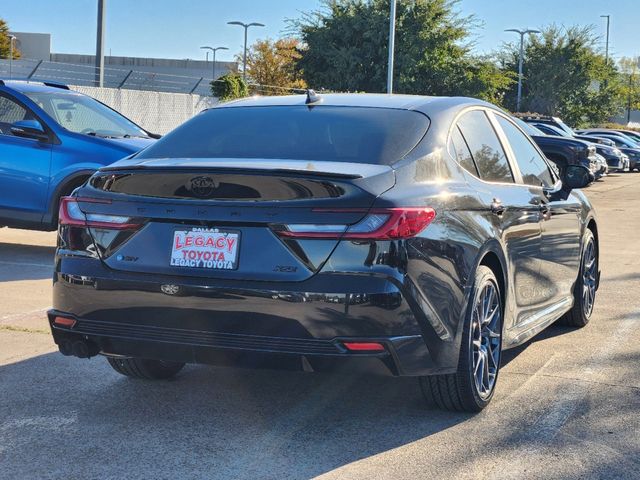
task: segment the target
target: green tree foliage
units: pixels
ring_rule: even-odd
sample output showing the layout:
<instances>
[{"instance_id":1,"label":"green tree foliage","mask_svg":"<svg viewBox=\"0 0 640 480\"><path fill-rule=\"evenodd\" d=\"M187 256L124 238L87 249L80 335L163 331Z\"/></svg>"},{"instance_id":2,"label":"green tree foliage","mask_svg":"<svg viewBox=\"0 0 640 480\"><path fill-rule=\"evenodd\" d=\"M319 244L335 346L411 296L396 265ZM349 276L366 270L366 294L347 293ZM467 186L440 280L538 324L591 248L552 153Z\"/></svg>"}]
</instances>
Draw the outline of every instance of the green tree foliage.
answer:
<instances>
[{"instance_id":1,"label":"green tree foliage","mask_svg":"<svg viewBox=\"0 0 640 480\"><path fill-rule=\"evenodd\" d=\"M522 110L561 116L568 124L575 125L600 122L620 112L621 102L621 81L613 62L606 63L605 57L595 49L597 39L590 27L573 27L566 29L553 25L544 29L542 34L529 36L525 44L523 75ZM519 44L507 45L501 56L503 68L507 71L517 72ZM516 84L505 93L505 107L515 110L516 104Z\"/></svg>"},{"instance_id":2,"label":"green tree foliage","mask_svg":"<svg viewBox=\"0 0 640 480\"><path fill-rule=\"evenodd\" d=\"M628 110L635 110L640 109L640 57L631 58L623 57L619 62L621 90L621 94L624 104L624 108Z\"/></svg>"},{"instance_id":3,"label":"green tree foliage","mask_svg":"<svg viewBox=\"0 0 640 480\"><path fill-rule=\"evenodd\" d=\"M0 58L9 58L10 54L10 47L9 28L7 24L4 20L0 18ZM15 59L20 58L20 53L16 47L14 42L14 46L13 57Z\"/></svg>"},{"instance_id":4,"label":"green tree foliage","mask_svg":"<svg viewBox=\"0 0 640 480\"><path fill-rule=\"evenodd\" d=\"M299 40L292 38L283 38L275 41L269 40L259 40L250 47L247 57L247 71L249 76L257 85L251 87L258 93L264 95L281 95L291 93L291 89L306 89L306 84L301 76L296 64L302 56L299 48Z\"/></svg>"},{"instance_id":5,"label":"green tree foliage","mask_svg":"<svg viewBox=\"0 0 640 480\"><path fill-rule=\"evenodd\" d=\"M221 101L227 101L245 97L249 95L249 91L246 83L241 76L235 73L228 73L215 80L210 82L212 94Z\"/></svg>"},{"instance_id":6,"label":"green tree foliage","mask_svg":"<svg viewBox=\"0 0 640 480\"><path fill-rule=\"evenodd\" d=\"M512 73L502 73L489 59L471 56L468 40L474 21L472 17L461 17L454 11L458 0L404 0L397 3L394 81L394 92L401 93L437 95L470 95L499 103L502 91L512 83ZM389 0L325 0L320 10L304 14L301 19L290 21L293 33L301 38L305 48L298 64L309 87L348 91L385 92L386 86L388 46Z\"/></svg>"}]
</instances>

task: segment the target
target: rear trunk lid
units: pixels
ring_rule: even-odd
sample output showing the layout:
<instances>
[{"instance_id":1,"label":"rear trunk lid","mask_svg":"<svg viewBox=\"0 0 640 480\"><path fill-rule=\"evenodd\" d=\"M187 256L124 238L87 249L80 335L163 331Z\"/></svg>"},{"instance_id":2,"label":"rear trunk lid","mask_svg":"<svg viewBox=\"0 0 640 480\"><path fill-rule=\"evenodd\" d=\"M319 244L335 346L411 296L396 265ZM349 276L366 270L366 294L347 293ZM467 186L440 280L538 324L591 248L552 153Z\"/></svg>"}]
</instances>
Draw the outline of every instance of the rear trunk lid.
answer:
<instances>
[{"instance_id":1,"label":"rear trunk lid","mask_svg":"<svg viewBox=\"0 0 640 480\"><path fill-rule=\"evenodd\" d=\"M312 223L346 225L357 223L373 204L376 198L395 185L395 175L391 166L355 163L284 160L238 159L133 159L121 161L100 170L77 194L81 210L85 213L125 216L143 224L140 229L125 234L92 227L91 232L102 260L110 269L134 272L236 280L303 281L318 271L336 246L337 239L284 239L274 233L274 226ZM107 201L101 203L90 199Z\"/></svg>"}]
</instances>

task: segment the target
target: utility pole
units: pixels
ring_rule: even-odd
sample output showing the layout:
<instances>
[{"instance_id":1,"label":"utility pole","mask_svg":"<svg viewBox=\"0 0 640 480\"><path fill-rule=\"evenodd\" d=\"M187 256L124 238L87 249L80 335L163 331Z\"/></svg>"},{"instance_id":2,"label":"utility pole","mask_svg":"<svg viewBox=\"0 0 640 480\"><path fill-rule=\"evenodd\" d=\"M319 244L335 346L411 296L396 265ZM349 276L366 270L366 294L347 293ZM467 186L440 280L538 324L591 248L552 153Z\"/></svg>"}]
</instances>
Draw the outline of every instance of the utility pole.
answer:
<instances>
[{"instance_id":1,"label":"utility pole","mask_svg":"<svg viewBox=\"0 0 640 480\"><path fill-rule=\"evenodd\" d=\"M95 80L98 87L104 87L104 52L105 36L106 4L106 0L98 0L97 26L96 49L96 55L95 59L96 69L96 76Z\"/></svg>"},{"instance_id":2,"label":"utility pole","mask_svg":"<svg viewBox=\"0 0 640 480\"><path fill-rule=\"evenodd\" d=\"M12 65L14 53L14 42L16 38L17 37L11 34L9 36L10 45L9 66L9 77L11 80L12 76Z\"/></svg>"},{"instance_id":3,"label":"utility pole","mask_svg":"<svg viewBox=\"0 0 640 480\"><path fill-rule=\"evenodd\" d=\"M516 111L520 112L522 92L523 68L524 46L524 36L528 34L541 33L537 30L527 29L520 30L516 29L507 29L506 32L511 32L518 33L520 36L519 59L518 62L518 77L517 98L517 102Z\"/></svg>"},{"instance_id":4,"label":"utility pole","mask_svg":"<svg viewBox=\"0 0 640 480\"><path fill-rule=\"evenodd\" d=\"M246 68L247 46L247 32L250 27L255 26L260 27L264 27L264 24L255 22L247 24L242 22L236 21L227 22L228 25L236 25L244 27L244 38L243 61L243 79L246 83Z\"/></svg>"},{"instance_id":5,"label":"utility pole","mask_svg":"<svg viewBox=\"0 0 640 480\"><path fill-rule=\"evenodd\" d=\"M633 81L633 73L630 73L629 76L628 94L627 103L627 127L630 122L631 110L632 95Z\"/></svg>"},{"instance_id":6,"label":"utility pole","mask_svg":"<svg viewBox=\"0 0 640 480\"><path fill-rule=\"evenodd\" d=\"M607 66L608 64L609 52L609 44L610 22L610 15L600 15L601 18L606 18L606 34L605 55L605 62Z\"/></svg>"},{"instance_id":7,"label":"utility pole","mask_svg":"<svg viewBox=\"0 0 640 480\"><path fill-rule=\"evenodd\" d=\"M394 62L395 31L396 7L396 0L390 0L390 17L388 50L388 61L387 84L387 93L389 94L393 93L393 84Z\"/></svg>"}]
</instances>

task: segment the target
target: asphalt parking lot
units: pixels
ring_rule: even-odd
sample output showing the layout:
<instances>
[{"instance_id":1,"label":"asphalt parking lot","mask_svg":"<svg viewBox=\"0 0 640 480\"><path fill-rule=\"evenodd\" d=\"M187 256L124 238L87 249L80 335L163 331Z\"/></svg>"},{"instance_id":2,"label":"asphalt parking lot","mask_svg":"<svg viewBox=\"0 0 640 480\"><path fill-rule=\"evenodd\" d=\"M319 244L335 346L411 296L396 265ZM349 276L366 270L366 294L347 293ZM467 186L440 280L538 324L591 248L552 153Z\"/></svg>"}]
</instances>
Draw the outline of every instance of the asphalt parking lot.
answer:
<instances>
[{"instance_id":1,"label":"asphalt parking lot","mask_svg":"<svg viewBox=\"0 0 640 480\"><path fill-rule=\"evenodd\" d=\"M505 353L497 394L489 408L479 415L457 414L424 408L415 380L244 370L190 365L173 381L153 382L137 381L118 376L102 358L83 360L61 356L50 338L44 313L49 306L54 234L0 229L0 479L60 478L69 479L114 478L223 478L228 479L383 478L406 479L431 478L640 478L640 187L640 174L613 175L585 190L599 213L602 280L592 321L587 328L577 331L555 326L522 347Z\"/></svg>"}]
</instances>

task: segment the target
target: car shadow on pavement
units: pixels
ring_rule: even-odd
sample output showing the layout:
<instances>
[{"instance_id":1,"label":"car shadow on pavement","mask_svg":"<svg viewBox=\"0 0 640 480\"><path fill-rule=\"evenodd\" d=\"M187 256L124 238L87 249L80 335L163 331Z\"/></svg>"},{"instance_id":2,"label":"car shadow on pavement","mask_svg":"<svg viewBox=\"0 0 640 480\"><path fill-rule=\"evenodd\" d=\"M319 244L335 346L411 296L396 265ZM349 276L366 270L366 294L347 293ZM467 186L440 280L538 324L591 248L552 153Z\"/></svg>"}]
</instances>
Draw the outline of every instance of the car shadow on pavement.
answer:
<instances>
[{"instance_id":1,"label":"car shadow on pavement","mask_svg":"<svg viewBox=\"0 0 640 480\"><path fill-rule=\"evenodd\" d=\"M32 245L0 242L0 282L10 281L29 280L47 279L52 277L54 266L55 247L51 246Z\"/></svg>"},{"instance_id":2,"label":"car shadow on pavement","mask_svg":"<svg viewBox=\"0 0 640 480\"><path fill-rule=\"evenodd\" d=\"M521 345L504 351L503 350L501 362L501 369L507 365L534 343L542 341L574 332L575 332L575 328L569 327L555 323L546 328L541 332Z\"/></svg>"},{"instance_id":3,"label":"car shadow on pavement","mask_svg":"<svg viewBox=\"0 0 640 480\"><path fill-rule=\"evenodd\" d=\"M4 438L0 450L6 473L15 472L28 463L37 477L50 471L61 472L66 479L78 474L88 477L100 476L99 458L108 450L108 477L121 476L130 478L131 470L144 467L144 478L310 478L362 459L433 435L468 419L472 415L431 410L424 406L416 379L406 378L365 377L189 366L174 380L157 382L128 379L113 372L104 359L99 357L87 361L65 357L56 352L0 367L0 437ZM186 465L203 475L183 474ZM60 449L60 444L74 447Z\"/></svg>"}]
</instances>

